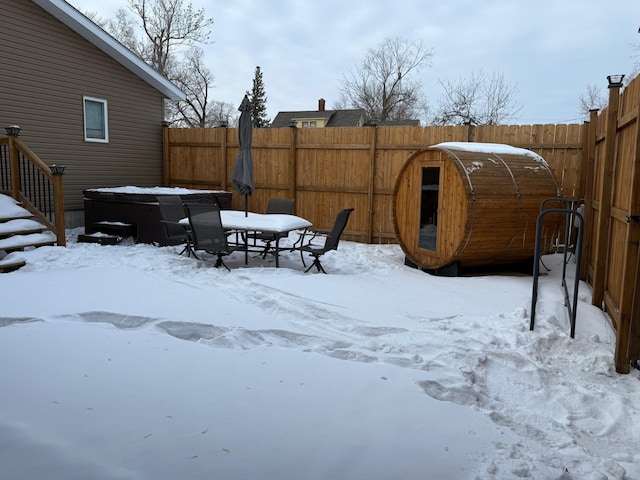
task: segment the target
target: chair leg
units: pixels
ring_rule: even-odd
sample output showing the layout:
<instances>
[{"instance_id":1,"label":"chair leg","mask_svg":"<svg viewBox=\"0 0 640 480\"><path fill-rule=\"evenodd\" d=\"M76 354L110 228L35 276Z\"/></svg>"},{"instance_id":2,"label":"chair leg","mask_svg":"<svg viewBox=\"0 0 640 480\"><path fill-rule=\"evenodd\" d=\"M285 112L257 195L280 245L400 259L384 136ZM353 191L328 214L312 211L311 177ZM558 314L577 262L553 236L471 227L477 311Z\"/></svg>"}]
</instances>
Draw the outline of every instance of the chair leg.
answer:
<instances>
[{"instance_id":1,"label":"chair leg","mask_svg":"<svg viewBox=\"0 0 640 480\"><path fill-rule=\"evenodd\" d=\"M271 246L271 240L267 240L266 242L265 240L265 245L263 250L261 254L258 256L260 256L264 259L265 259L268 253Z\"/></svg>"},{"instance_id":2,"label":"chair leg","mask_svg":"<svg viewBox=\"0 0 640 480\"><path fill-rule=\"evenodd\" d=\"M217 268L221 267L219 266L224 266L227 271L231 271L230 270L223 260L223 254L219 253L218 252L216 262L214 266Z\"/></svg>"},{"instance_id":3,"label":"chair leg","mask_svg":"<svg viewBox=\"0 0 640 480\"><path fill-rule=\"evenodd\" d=\"M264 240L265 243L263 248L261 252L254 256L253 258L262 257L264 260L269 252L271 245L271 240Z\"/></svg>"},{"instance_id":4,"label":"chair leg","mask_svg":"<svg viewBox=\"0 0 640 480\"><path fill-rule=\"evenodd\" d=\"M305 270L305 273L309 272L314 266L316 267L318 272L321 272L325 274L327 273L322 266L319 257L314 255L314 259L312 264Z\"/></svg>"},{"instance_id":5,"label":"chair leg","mask_svg":"<svg viewBox=\"0 0 640 480\"><path fill-rule=\"evenodd\" d=\"M190 240L187 238L184 248L180 251L179 255L183 255L186 251L188 257L194 256L193 257L198 260L199 260L199 258L194 251Z\"/></svg>"}]
</instances>

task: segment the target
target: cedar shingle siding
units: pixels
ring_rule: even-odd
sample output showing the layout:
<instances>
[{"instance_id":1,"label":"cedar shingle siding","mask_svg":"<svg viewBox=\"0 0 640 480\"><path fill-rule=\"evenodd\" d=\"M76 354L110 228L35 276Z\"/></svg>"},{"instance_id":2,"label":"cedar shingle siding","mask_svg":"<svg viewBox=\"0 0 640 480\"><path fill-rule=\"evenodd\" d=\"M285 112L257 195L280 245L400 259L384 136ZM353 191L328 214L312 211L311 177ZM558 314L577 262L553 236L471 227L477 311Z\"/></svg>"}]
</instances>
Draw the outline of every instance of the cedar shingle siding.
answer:
<instances>
[{"instance_id":1,"label":"cedar shingle siding","mask_svg":"<svg viewBox=\"0 0 640 480\"><path fill-rule=\"evenodd\" d=\"M35 4L28 0L0 0L0 57L1 61L0 86L0 129L13 123L22 126L21 139L47 164L61 164L66 166L64 181L66 210L83 209L82 190L88 188L125 185L154 186L162 184L162 107L163 97L161 93ZM84 142L83 95L108 101L108 143Z\"/></svg>"}]
</instances>

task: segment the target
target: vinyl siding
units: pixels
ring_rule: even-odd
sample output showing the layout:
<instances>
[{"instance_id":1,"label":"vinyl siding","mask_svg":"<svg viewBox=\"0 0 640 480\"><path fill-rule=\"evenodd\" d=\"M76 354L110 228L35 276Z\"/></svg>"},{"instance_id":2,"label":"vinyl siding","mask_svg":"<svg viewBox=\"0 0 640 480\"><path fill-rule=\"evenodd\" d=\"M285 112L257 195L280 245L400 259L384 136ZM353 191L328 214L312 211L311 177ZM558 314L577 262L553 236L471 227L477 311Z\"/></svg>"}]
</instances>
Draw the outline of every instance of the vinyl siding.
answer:
<instances>
[{"instance_id":1,"label":"vinyl siding","mask_svg":"<svg viewBox=\"0 0 640 480\"><path fill-rule=\"evenodd\" d=\"M126 185L149 186L162 185L162 94L29 0L0 0L0 69L0 129L13 123L22 126L21 138L46 164L65 164L65 206L67 210L83 209L82 189ZM109 143L84 142L83 95L107 100L108 105Z\"/></svg>"}]
</instances>

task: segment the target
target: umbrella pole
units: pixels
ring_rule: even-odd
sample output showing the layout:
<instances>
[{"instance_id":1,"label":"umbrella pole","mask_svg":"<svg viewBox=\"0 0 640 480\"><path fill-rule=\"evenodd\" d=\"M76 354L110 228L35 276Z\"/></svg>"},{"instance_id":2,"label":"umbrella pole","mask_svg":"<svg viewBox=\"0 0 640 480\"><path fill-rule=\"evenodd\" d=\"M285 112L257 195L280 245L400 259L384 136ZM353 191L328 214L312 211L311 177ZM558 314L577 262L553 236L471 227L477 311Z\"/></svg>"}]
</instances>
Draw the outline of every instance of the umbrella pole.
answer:
<instances>
[{"instance_id":1,"label":"umbrella pole","mask_svg":"<svg viewBox=\"0 0 640 480\"><path fill-rule=\"evenodd\" d=\"M245 202L245 217L248 217L248 195L245 194L244 196Z\"/></svg>"}]
</instances>

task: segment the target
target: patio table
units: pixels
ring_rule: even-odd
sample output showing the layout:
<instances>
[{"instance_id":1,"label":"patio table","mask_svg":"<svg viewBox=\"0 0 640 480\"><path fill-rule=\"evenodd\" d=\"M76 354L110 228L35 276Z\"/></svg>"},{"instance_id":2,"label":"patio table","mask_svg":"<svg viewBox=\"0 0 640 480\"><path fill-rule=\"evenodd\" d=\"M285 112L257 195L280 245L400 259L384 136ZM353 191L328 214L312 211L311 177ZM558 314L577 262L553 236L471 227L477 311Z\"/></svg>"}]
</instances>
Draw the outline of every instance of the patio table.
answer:
<instances>
[{"instance_id":1,"label":"patio table","mask_svg":"<svg viewBox=\"0 0 640 480\"><path fill-rule=\"evenodd\" d=\"M292 231L302 229L306 229L312 226L311 222L301 217L288 214L262 214L249 212L245 215L245 211L227 210L221 210L220 213L222 225L226 230L240 232L244 233L245 264L248 264L249 240L249 234L253 232L260 232L273 234L275 246L273 254L275 255L276 267L279 267L279 244L280 238L287 236ZM188 224L188 218L184 218L179 222Z\"/></svg>"}]
</instances>

